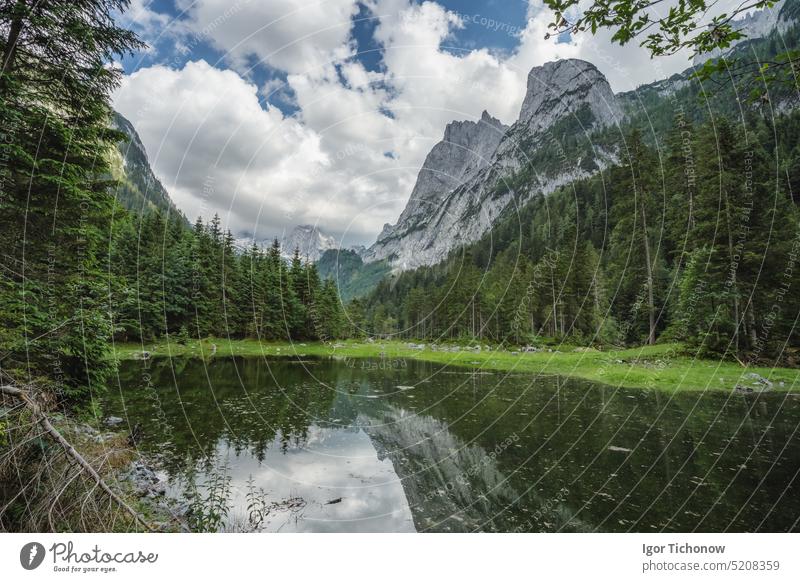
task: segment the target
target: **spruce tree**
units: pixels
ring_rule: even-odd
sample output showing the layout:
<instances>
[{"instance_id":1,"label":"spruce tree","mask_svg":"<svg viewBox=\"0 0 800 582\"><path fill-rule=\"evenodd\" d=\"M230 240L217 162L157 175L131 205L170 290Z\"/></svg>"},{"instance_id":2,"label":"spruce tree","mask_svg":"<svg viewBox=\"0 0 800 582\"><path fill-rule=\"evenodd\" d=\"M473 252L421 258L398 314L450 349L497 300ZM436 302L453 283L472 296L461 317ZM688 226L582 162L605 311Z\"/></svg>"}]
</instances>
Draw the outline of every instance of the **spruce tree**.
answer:
<instances>
[{"instance_id":1,"label":"spruce tree","mask_svg":"<svg viewBox=\"0 0 800 582\"><path fill-rule=\"evenodd\" d=\"M120 80L121 71L112 64L114 60L143 46L134 34L115 25L112 15L128 8L128 0L5 0L0 3L0 53L2 57L0 72L0 158L5 159L0 200L0 244L4 250L0 262L4 274L0 286L0 348L3 352L3 374L22 381L49 378L57 391L78 400L101 388L113 365L107 356L112 329L108 292L113 287L107 276L113 197L110 193L108 150L123 136L107 128L110 119L109 96Z\"/></svg>"}]
</instances>

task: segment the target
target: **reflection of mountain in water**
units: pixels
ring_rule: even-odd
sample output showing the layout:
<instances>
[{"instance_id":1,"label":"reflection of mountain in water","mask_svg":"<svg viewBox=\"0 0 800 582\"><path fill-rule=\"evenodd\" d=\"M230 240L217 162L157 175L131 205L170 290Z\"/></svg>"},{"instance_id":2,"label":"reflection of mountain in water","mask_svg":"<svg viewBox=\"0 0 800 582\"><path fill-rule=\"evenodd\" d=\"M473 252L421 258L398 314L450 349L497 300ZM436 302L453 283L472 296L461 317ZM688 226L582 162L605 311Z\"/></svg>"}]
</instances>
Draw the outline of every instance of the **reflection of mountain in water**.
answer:
<instances>
[{"instance_id":1,"label":"reflection of mountain in water","mask_svg":"<svg viewBox=\"0 0 800 582\"><path fill-rule=\"evenodd\" d=\"M379 455L390 458L400 479L418 530L469 531L486 527L487 518L493 511L515 502L518 496L498 470L494 461L480 447L466 444L450 432L446 423L429 416L419 416L393 406L388 405L379 418L359 417L359 422L370 436Z\"/></svg>"},{"instance_id":2,"label":"reflection of mountain in water","mask_svg":"<svg viewBox=\"0 0 800 582\"><path fill-rule=\"evenodd\" d=\"M498 469L495 456L503 452L498 448L493 454L474 444L468 444L450 431L447 423L429 416L420 416L388 404L378 417L359 416L359 423L370 436L379 455L390 458L400 479L417 528L422 531L508 531L517 528L523 531L534 531L539 521L562 523L568 519L568 513L560 498L545 502L530 494L521 495L512 484L511 480ZM516 516L519 510L506 511L517 504L531 508L531 517L525 521ZM577 522L572 528L581 526Z\"/></svg>"},{"instance_id":3,"label":"reflection of mountain in water","mask_svg":"<svg viewBox=\"0 0 800 582\"><path fill-rule=\"evenodd\" d=\"M120 390L108 392L106 414L125 418L129 426L141 425L141 449L158 454L161 467L175 479L193 468L202 473L210 460L226 457L239 499L251 474L274 501L299 494L309 502L303 521L290 529L309 531L399 531L413 528L424 531L545 531L598 529L602 531L690 531L698 527L709 529L787 531L796 529L798 446L794 433L800 418L800 401L780 394L760 396L755 402L722 394L681 394L665 398L657 392L625 391L583 383L517 375L474 375L439 365L411 362L401 368L375 366L385 361L338 362L334 360L226 358L209 361L156 359L146 362L125 362L120 370Z\"/></svg>"}]
</instances>

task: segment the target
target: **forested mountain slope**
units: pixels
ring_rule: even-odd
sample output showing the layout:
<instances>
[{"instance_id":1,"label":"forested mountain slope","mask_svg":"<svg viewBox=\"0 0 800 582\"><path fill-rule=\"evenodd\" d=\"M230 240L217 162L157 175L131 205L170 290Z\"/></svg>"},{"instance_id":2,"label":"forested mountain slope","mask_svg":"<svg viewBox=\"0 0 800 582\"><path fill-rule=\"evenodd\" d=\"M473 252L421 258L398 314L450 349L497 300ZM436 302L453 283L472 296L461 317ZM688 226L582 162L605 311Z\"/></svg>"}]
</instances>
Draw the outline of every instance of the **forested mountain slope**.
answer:
<instances>
[{"instance_id":1,"label":"forested mountain slope","mask_svg":"<svg viewBox=\"0 0 800 582\"><path fill-rule=\"evenodd\" d=\"M580 112L557 123L548 130L549 146L534 153L506 184L515 194L524 191L543 167L556 166L567 151L568 163L584 162L592 151L616 152L616 162L587 169L586 176L558 186L550 193L535 187L528 202L517 196L518 205L508 205L478 242L454 248L443 262L387 277L367 299L366 318L374 333L437 340L458 338L534 344L565 341L573 343L634 344L673 339L698 348L700 352L763 360L793 360L798 341L793 325L799 312L800 281L795 263L800 245L797 202L800 189L800 114L794 108L798 92L792 85L771 84L768 92L749 76L718 76L701 85L687 73L616 96L624 121L618 125L601 125L588 139L580 130ZM795 25L773 35L739 44L733 51L756 64L798 44L798 29Z\"/></svg>"},{"instance_id":2,"label":"forested mountain slope","mask_svg":"<svg viewBox=\"0 0 800 582\"><path fill-rule=\"evenodd\" d=\"M320 278L333 280L343 301L349 301L354 298L363 296L371 291L378 285L380 281L390 273L391 268L386 261L378 261L365 264L357 252L350 249L332 249L324 252L317 263Z\"/></svg>"},{"instance_id":3,"label":"forested mountain slope","mask_svg":"<svg viewBox=\"0 0 800 582\"><path fill-rule=\"evenodd\" d=\"M126 209L135 213L147 212L157 209L164 213L183 216L172 201L166 189L153 172L143 143L132 124L118 112L112 112L112 127L128 136L126 141L119 141L112 153L112 173L117 182L114 192L117 201Z\"/></svg>"}]
</instances>

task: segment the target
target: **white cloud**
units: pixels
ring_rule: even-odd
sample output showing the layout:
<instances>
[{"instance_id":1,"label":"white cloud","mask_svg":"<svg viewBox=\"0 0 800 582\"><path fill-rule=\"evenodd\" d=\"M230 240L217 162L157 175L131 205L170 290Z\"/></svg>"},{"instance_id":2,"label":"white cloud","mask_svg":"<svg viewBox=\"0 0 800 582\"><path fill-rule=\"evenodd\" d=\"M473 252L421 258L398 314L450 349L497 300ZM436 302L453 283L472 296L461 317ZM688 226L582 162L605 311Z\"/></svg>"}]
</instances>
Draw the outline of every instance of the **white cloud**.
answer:
<instances>
[{"instance_id":1,"label":"white cloud","mask_svg":"<svg viewBox=\"0 0 800 582\"><path fill-rule=\"evenodd\" d=\"M129 6L122 15L119 23L126 26L134 26L148 35L156 32L163 27L167 26L171 18L167 15L156 11L151 8L152 0L131 0Z\"/></svg>"},{"instance_id":2,"label":"white cloud","mask_svg":"<svg viewBox=\"0 0 800 582\"><path fill-rule=\"evenodd\" d=\"M407 172L398 172L396 162L382 153L393 146L392 120L379 113L380 93L346 89L332 80L313 81L305 77L296 78L294 87L306 108L302 120L284 116L276 107L264 108L259 104L257 87L233 71L217 69L200 60L177 70L161 66L148 67L126 77L114 97L114 107L133 123L145 144L155 173L162 179L178 205L192 219L199 214L207 218L217 211L232 230L268 238L297 223L318 223L336 236L349 231L349 240L363 242L374 236L375 220L394 219L395 206L380 205L388 192L396 192Z\"/></svg>"},{"instance_id":3,"label":"white cloud","mask_svg":"<svg viewBox=\"0 0 800 582\"><path fill-rule=\"evenodd\" d=\"M450 33L452 26L461 26L461 21L437 4L428 1L421 5L407 5L400 10L389 10L387 5L396 6L398 2L378 0L375 12L388 15L381 18L375 37L385 48L384 59L388 73L388 79L397 93L391 107L395 114L416 125L416 129L428 135L433 132L440 136L446 123L454 119L479 116L484 108L496 115L510 118L518 108L524 88L514 83L517 76L486 49L474 50L458 56L442 50L441 45ZM504 92L510 88L511 94Z\"/></svg>"},{"instance_id":4,"label":"white cloud","mask_svg":"<svg viewBox=\"0 0 800 582\"><path fill-rule=\"evenodd\" d=\"M240 72L247 71L254 62L262 63L290 73L314 74L331 63L348 57L353 51L349 43L351 19L358 11L357 0L178 0L178 6L186 12L185 26L188 32L205 38L225 54L226 60Z\"/></svg>"}]
</instances>

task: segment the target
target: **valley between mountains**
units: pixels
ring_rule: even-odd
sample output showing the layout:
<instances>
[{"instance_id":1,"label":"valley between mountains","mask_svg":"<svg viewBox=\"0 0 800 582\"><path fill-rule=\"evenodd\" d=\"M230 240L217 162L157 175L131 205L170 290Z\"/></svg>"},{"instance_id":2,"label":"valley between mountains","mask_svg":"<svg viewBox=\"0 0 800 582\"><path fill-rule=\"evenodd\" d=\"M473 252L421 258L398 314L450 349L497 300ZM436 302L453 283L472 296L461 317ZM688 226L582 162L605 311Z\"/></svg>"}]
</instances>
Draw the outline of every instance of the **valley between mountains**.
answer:
<instances>
[{"instance_id":1,"label":"valley between mountains","mask_svg":"<svg viewBox=\"0 0 800 582\"><path fill-rule=\"evenodd\" d=\"M399 87L410 77L391 73L391 35L409 32L411 18L442 16L443 31L460 32L458 16L433 2L410 2L397 22L382 21L375 2L353 2L342 23L286 43L280 61L220 51L224 28L273 3L241 3L197 37L186 36L201 3L167 16L160 3L132 3L135 14L178 27L148 47L124 17L129 2L15 2L0 13L0 129L0 321L0 530L14 532L584 532L797 531L800 523L800 334L800 99L793 74L800 59L800 0L770 2L731 21L728 34L686 62L687 70L625 92L613 91L606 56L527 61L513 100L492 87L494 100L465 110L438 106L435 137L396 128ZM376 94L377 127L354 114L356 129L380 136L365 155L327 155L297 88L321 79L343 93L314 92L331 111L358 97ZM160 79L120 110L139 112L134 124L111 107L117 89L136 80ZM181 85L183 74L240 88L252 109L240 109L204 84ZM378 168L402 178L361 187L352 177ZM391 224L375 209L392 195L406 204ZM207 102L223 110L224 132L206 131ZM189 142L168 141L175 120L187 111ZM326 204L337 179L353 189L347 203ZM334 57L318 49L334 29L345 36ZM284 136L266 135L254 118L291 128ZM241 131L264 147L261 157L234 139ZM508 64L493 51L460 48L491 63ZM318 17L329 2L296 10L306 18ZM178 103L159 140L151 130ZM580 26L553 35L569 46ZM366 215L357 238L347 239L349 225ZM409 109L417 116L427 106L428 92ZM265 28L278 33L287 23L280 17ZM706 5L680 2L667 18L685 9ZM694 28L700 38L727 28ZM172 163L192 179L168 175ZM263 48L248 34L247 51ZM325 53L320 70L308 64Z\"/></svg>"}]
</instances>

